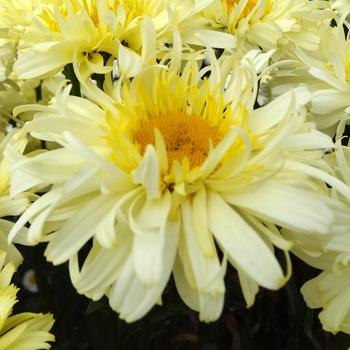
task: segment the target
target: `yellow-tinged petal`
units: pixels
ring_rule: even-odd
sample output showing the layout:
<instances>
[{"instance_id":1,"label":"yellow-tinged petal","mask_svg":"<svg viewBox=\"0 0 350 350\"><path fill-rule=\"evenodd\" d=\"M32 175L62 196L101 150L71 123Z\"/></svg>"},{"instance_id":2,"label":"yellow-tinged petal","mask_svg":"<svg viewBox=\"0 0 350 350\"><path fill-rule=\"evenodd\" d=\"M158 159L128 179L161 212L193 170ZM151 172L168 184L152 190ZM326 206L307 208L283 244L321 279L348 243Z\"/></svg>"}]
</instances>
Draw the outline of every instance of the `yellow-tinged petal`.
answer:
<instances>
[{"instance_id":1,"label":"yellow-tinged petal","mask_svg":"<svg viewBox=\"0 0 350 350\"><path fill-rule=\"evenodd\" d=\"M310 191L300 189L271 180L255 187L253 186L250 191L244 192L226 193L221 196L232 205L248 209L255 215L263 219L266 219L284 227L301 231L305 231L325 233L329 233L330 227L334 220L334 214L328 205L324 197ZM316 213L314 208L318 208ZM297 216L298 220L294 220Z\"/></svg>"},{"instance_id":2,"label":"yellow-tinged petal","mask_svg":"<svg viewBox=\"0 0 350 350\"><path fill-rule=\"evenodd\" d=\"M246 274L260 285L270 289L278 289L286 282L281 268L273 253L259 236L240 216L236 211L232 208L216 193L208 192L208 215L209 227L218 242L222 248L228 255L229 259L237 269L242 269Z\"/></svg>"},{"instance_id":3,"label":"yellow-tinged petal","mask_svg":"<svg viewBox=\"0 0 350 350\"><path fill-rule=\"evenodd\" d=\"M194 229L200 246L204 254L210 257L214 257L216 254L216 250L214 241L208 227L207 201L206 196L206 191L204 187L203 187L194 195L193 200L192 208L193 222Z\"/></svg>"},{"instance_id":4,"label":"yellow-tinged petal","mask_svg":"<svg viewBox=\"0 0 350 350\"><path fill-rule=\"evenodd\" d=\"M165 229L166 235L166 245L168 249L163 251L163 267L161 279L157 285L150 287L146 286L140 282L134 270L132 255L130 256L124 265L118 280L114 285L108 295L111 307L120 313L120 317L124 319L128 322L134 321L140 318L149 311L158 300L170 276L173 266L177 248L178 235L179 229L179 222L172 222L168 221Z\"/></svg>"},{"instance_id":5,"label":"yellow-tinged petal","mask_svg":"<svg viewBox=\"0 0 350 350\"><path fill-rule=\"evenodd\" d=\"M160 197L161 195L159 186L160 178L160 170L159 161L156 153L154 147L148 145L145 153L143 158L139 165L135 170L133 174L133 180L137 183L142 184L145 188L147 195L148 199L152 200Z\"/></svg>"},{"instance_id":6,"label":"yellow-tinged petal","mask_svg":"<svg viewBox=\"0 0 350 350\"><path fill-rule=\"evenodd\" d=\"M55 264L61 263L70 257L79 249L94 235L96 226L108 213L115 203L115 196L107 195L103 196L100 196L92 200L76 215L65 224L55 235L48 245L45 251L45 256Z\"/></svg>"},{"instance_id":7,"label":"yellow-tinged petal","mask_svg":"<svg viewBox=\"0 0 350 350\"><path fill-rule=\"evenodd\" d=\"M247 308L251 307L254 303L256 294L258 293L259 289L259 285L245 274L242 270L238 270L238 274L241 287L243 295L245 299L247 306Z\"/></svg>"},{"instance_id":8,"label":"yellow-tinged petal","mask_svg":"<svg viewBox=\"0 0 350 350\"><path fill-rule=\"evenodd\" d=\"M167 222L169 219L169 214L171 207L171 196L169 192L164 192L160 199L147 200L144 195L142 196L130 206L129 217L129 225L134 235L133 242L133 252L135 271L140 281L144 284L150 286L157 284L160 280L163 272L163 252L167 250L166 241L166 234Z\"/></svg>"}]
</instances>

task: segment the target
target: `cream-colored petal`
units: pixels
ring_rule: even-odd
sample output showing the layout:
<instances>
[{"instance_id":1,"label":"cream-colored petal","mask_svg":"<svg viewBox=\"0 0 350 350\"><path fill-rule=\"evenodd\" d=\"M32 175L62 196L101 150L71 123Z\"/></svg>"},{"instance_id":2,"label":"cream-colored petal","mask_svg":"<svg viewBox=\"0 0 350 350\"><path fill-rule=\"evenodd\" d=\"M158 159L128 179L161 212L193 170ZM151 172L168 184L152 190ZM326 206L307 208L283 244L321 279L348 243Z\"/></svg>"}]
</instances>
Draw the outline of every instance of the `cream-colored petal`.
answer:
<instances>
[{"instance_id":1,"label":"cream-colored petal","mask_svg":"<svg viewBox=\"0 0 350 350\"><path fill-rule=\"evenodd\" d=\"M188 256L188 260L191 265L195 281L195 287L201 291L209 291L212 293L223 293L224 290L223 277L224 272L221 267L217 254L210 256L205 255L199 243L198 236L196 233L194 225L193 209L188 200L182 204L182 233L180 237L182 243L179 248ZM181 251L180 256L181 258L182 252Z\"/></svg>"},{"instance_id":2,"label":"cream-colored petal","mask_svg":"<svg viewBox=\"0 0 350 350\"><path fill-rule=\"evenodd\" d=\"M284 184L271 180L250 188L244 192L222 194L223 198L229 203L239 208L243 208L253 212L256 216L281 226L297 230L313 232L328 233L331 225L334 219L334 215L327 203L327 197L318 194L307 190L299 189L294 186ZM316 212L314 208L318 208Z\"/></svg>"},{"instance_id":3,"label":"cream-colored petal","mask_svg":"<svg viewBox=\"0 0 350 350\"><path fill-rule=\"evenodd\" d=\"M55 264L59 264L69 259L73 255L94 235L96 226L109 212L115 203L115 196L101 195L92 200L73 216L73 218L66 222L62 228L56 232L54 236L50 241L45 251L45 255L47 259Z\"/></svg>"},{"instance_id":4,"label":"cream-colored petal","mask_svg":"<svg viewBox=\"0 0 350 350\"><path fill-rule=\"evenodd\" d=\"M145 187L148 199L154 199L160 197L160 167L159 162L156 151L152 145L148 145L146 149L145 153L141 161L138 166L135 170L132 177L135 182L141 184Z\"/></svg>"},{"instance_id":5,"label":"cream-colored petal","mask_svg":"<svg viewBox=\"0 0 350 350\"><path fill-rule=\"evenodd\" d=\"M168 248L166 245L166 231L168 218L171 206L171 196L166 190L159 199L148 200L143 196L138 200L134 202L129 211L129 224L133 234L133 254L135 271L141 283L150 286L159 283L163 272L163 259L164 253ZM140 210L135 210L137 206Z\"/></svg>"},{"instance_id":6,"label":"cream-colored petal","mask_svg":"<svg viewBox=\"0 0 350 350\"><path fill-rule=\"evenodd\" d=\"M213 257L217 255L214 241L212 235L209 230L208 226L206 190L203 186L193 197L192 209L193 221L193 225L199 245L204 254L209 257Z\"/></svg>"},{"instance_id":7,"label":"cream-colored petal","mask_svg":"<svg viewBox=\"0 0 350 350\"><path fill-rule=\"evenodd\" d=\"M8 236L9 243L15 240L15 236L21 231L25 224L42 211L48 208L53 206L60 196L62 192L58 189L52 190L48 192L33 203L20 217L16 222L12 228ZM30 236L27 241L34 243Z\"/></svg>"},{"instance_id":8,"label":"cream-colored petal","mask_svg":"<svg viewBox=\"0 0 350 350\"><path fill-rule=\"evenodd\" d=\"M125 224L119 224L118 231L118 242L116 246L111 248L102 247L95 243L92 248L83 264L79 272L78 258L77 255L70 259L69 265L72 282L77 291L95 300L100 298L107 293L108 288L115 283L125 260L130 252L132 245L131 233L128 230Z\"/></svg>"},{"instance_id":9,"label":"cream-colored petal","mask_svg":"<svg viewBox=\"0 0 350 350\"><path fill-rule=\"evenodd\" d=\"M245 274L242 270L238 270L238 274L241 287L244 298L246 302L248 308L252 306L254 303L256 294L258 293L259 289L259 285Z\"/></svg>"},{"instance_id":10,"label":"cream-colored petal","mask_svg":"<svg viewBox=\"0 0 350 350\"><path fill-rule=\"evenodd\" d=\"M163 261L163 272L160 280L158 284L152 287L148 287L141 283L136 275L132 256L130 255L121 272L119 279L112 288L109 294L110 305L115 310L120 313L120 317L129 322L137 320L146 314L153 306L160 297L165 286L170 276L173 266L177 248L179 226L179 222L172 222L168 221L166 229L166 245L168 249L164 250Z\"/></svg>"},{"instance_id":11,"label":"cream-colored petal","mask_svg":"<svg viewBox=\"0 0 350 350\"><path fill-rule=\"evenodd\" d=\"M282 271L273 253L256 232L242 219L238 213L234 210L216 193L210 192L208 195L208 211L209 227L221 247L228 255L229 259L237 269L242 269L246 274L260 285L270 289L277 289L281 287L285 281Z\"/></svg>"}]
</instances>

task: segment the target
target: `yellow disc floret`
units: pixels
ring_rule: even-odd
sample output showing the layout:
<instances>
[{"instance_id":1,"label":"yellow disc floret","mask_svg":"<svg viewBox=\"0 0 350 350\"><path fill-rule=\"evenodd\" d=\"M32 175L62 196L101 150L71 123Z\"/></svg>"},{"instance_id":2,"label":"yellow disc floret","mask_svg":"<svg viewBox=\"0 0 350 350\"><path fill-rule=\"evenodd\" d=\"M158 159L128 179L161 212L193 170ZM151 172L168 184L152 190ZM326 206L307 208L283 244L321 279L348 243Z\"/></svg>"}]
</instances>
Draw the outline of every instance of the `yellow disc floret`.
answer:
<instances>
[{"instance_id":1,"label":"yellow disc floret","mask_svg":"<svg viewBox=\"0 0 350 350\"><path fill-rule=\"evenodd\" d=\"M206 119L198 116L190 116L183 113L178 113L170 116L162 116L151 118L146 121L142 122L139 128L134 135L134 142L139 145L141 149L141 153L144 153L145 149L148 144L155 144L155 129L158 129L162 135L166 146L168 159L170 164L175 160L182 161L186 156L190 162L191 167L195 167L201 165L208 155L210 142L215 145L223 138L217 127L212 127Z\"/></svg>"}]
</instances>

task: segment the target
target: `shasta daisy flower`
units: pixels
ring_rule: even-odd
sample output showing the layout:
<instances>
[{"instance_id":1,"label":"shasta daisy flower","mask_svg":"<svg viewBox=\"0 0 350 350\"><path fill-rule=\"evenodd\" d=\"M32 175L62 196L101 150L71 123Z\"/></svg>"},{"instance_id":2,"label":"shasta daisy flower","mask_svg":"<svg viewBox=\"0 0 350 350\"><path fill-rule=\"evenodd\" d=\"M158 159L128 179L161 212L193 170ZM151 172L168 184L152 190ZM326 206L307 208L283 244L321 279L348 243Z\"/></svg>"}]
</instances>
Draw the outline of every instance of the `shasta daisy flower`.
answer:
<instances>
[{"instance_id":1,"label":"shasta daisy flower","mask_svg":"<svg viewBox=\"0 0 350 350\"><path fill-rule=\"evenodd\" d=\"M50 349L51 347L50 342L54 341L54 336L49 332L53 325L54 321L52 315L48 314L23 313L15 315L11 315L13 306L17 302L16 295L18 291L15 285L11 284L11 280L16 268L12 262L4 265L6 253L0 251L0 348L3 350L18 350L23 349L27 350Z\"/></svg>"},{"instance_id":2,"label":"shasta daisy flower","mask_svg":"<svg viewBox=\"0 0 350 350\"><path fill-rule=\"evenodd\" d=\"M310 49L317 49L319 41L316 29L321 23L333 17L332 11L327 8L327 3L323 1L291 0L216 0L213 5L203 11L204 15L212 20L212 25L217 28L222 28L235 35L239 42L238 46L245 49L258 46L262 49L267 50L279 47L286 49L288 45Z\"/></svg>"},{"instance_id":3,"label":"shasta daisy flower","mask_svg":"<svg viewBox=\"0 0 350 350\"><path fill-rule=\"evenodd\" d=\"M350 222L349 218L350 212L350 206L349 197L342 194L350 192L350 180L349 176L350 170L350 148L341 146L340 139L335 146L335 151L325 157L327 164L325 168L335 177L336 189L325 187L322 192L329 194L333 199L329 203L333 208L335 219L330 228L329 233L317 239L311 234L308 240L305 233L292 232L287 230L283 230L283 236L294 242L292 252L305 262L313 267L324 270L332 270L334 266L338 264L337 261L341 264L348 259L349 253L350 236L349 232L350 226Z\"/></svg>"},{"instance_id":4,"label":"shasta daisy flower","mask_svg":"<svg viewBox=\"0 0 350 350\"><path fill-rule=\"evenodd\" d=\"M313 82L308 79L308 84L313 91L313 96L311 102L311 112L315 117L320 129L330 129L334 136L334 132L340 121L343 125L347 119L350 111L349 105L350 93L350 41L345 35L342 23L338 23L337 27L325 27L320 31L321 43L320 49L314 52L298 51L298 56L301 61L307 68L309 73L314 80ZM301 79L306 79L304 74Z\"/></svg>"},{"instance_id":5,"label":"shasta daisy flower","mask_svg":"<svg viewBox=\"0 0 350 350\"><path fill-rule=\"evenodd\" d=\"M323 252L306 258L306 261L316 267L325 270L316 277L305 283L301 291L308 306L312 308L323 308L319 315L323 328L334 333L342 331L350 334L350 304L349 300L350 286L350 248L350 203L349 198L344 198L342 193L335 193L333 194L343 203L344 207L337 209L337 219L331 229L332 234L332 238L323 248ZM331 155L329 161L339 178L344 181L344 189L350 190L350 148L339 145L338 149Z\"/></svg>"},{"instance_id":6,"label":"shasta daisy flower","mask_svg":"<svg viewBox=\"0 0 350 350\"><path fill-rule=\"evenodd\" d=\"M23 35L24 29L32 25L32 22L36 8L43 4L49 3L49 1L43 0L10 0L12 1L0 0L0 73L0 81L7 79L12 70L13 63L17 53L18 44Z\"/></svg>"},{"instance_id":7,"label":"shasta daisy flower","mask_svg":"<svg viewBox=\"0 0 350 350\"><path fill-rule=\"evenodd\" d=\"M156 62L156 50L167 51L173 51L180 55L183 44L206 45L220 47L234 47L234 38L226 33L210 31L203 19L196 15L212 1L190 2L184 2L180 0L155 0L151 1L137 0L110 1L102 0L71 0L65 1L61 0L53 4L42 4L36 7L30 25L25 28L19 44L19 54L14 66L14 73L18 79L27 79L35 77L46 77L60 70L69 63L73 63L76 74L84 86L98 94L97 90L92 82L86 79L93 73L104 74L112 73L114 60L118 63L119 73L124 77L134 76L145 64L152 64Z\"/></svg>"},{"instance_id":8,"label":"shasta daisy flower","mask_svg":"<svg viewBox=\"0 0 350 350\"><path fill-rule=\"evenodd\" d=\"M314 124L305 121L306 114L303 106L308 100L308 91L302 88L283 95L264 107L253 110L257 85L255 68L246 60L232 65L235 69L221 69L211 53L211 66L199 70L196 63L188 61L181 76L160 67L154 67L141 73L122 88L122 102L115 105L115 111L104 110L86 99L69 96L69 88L64 89L48 107L39 106L35 119L22 128L34 137L59 144L60 148L28 157L11 152L7 156L11 158L13 179L21 179L21 191L13 180L11 193L15 195L37 184L51 189L36 201L19 219L10 234L10 240L27 221L32 222L27 235L30 243L49 241L45 254L49 261L59 264L69 260L71 278L78 291L95 300L107 294L112 308L128 321L140 319L159 299L172 271L179 293L187 305L200 312L200 318L206 322L219 317L223 304L225 287L223 278L227 261L237 269L247 304L252 304L259 285L271 289L279 289L287 280L274 254L274 245L287 252L291 245L279 233L277 226L308 232L327 233L335 215L328 204L329 198L319 190L319 178L333 179L316 165L323 164L323 149L333 146L330 138L315 130ZM77 264L79 251L92 238L92 248L82 265ZM209 68L210 78L201 79ZM18 113L34 107L19 107Z\"/></svg>"}]
</instances>

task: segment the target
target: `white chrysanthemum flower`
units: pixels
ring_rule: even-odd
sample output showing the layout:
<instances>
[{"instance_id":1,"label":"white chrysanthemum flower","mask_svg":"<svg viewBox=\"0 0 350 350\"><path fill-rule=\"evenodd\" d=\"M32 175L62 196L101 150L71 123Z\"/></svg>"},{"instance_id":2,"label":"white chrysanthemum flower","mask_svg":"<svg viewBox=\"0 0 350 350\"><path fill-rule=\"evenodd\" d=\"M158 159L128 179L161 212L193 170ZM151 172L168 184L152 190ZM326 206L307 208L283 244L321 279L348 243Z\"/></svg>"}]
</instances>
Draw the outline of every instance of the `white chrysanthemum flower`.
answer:
<instances>
[{"instance_id":1,"label":"white chrysanthemum flower","mask_svg":"<svg viewBox=\"0 0 350 350\"><path fill-rule=\"evenodd\" d=\"M203 11L204 16L212 20L212 25L217 28L221 28L235 35L238 40L238 45L240 48L259 47L267 50L279 47L290 50L294 46L312 50L317 49L319 42L319 38L317 34L317 28L323 23L334 16L326 1L289 0L216 0L213 5Z\"/></svg>"},{"instance_id":2,"label":"white chrysanthemum flower","mask_svg":"<svg viewBox=\"0 0 350 350\"><path fill-rule=\"evenodd\" d=\"M320 30L321 45L319 50L312 52L298 51L298 56L302 63L307 67L309 75L314 79L312 80L303 72L299 77L299 81L303 82L309 86L313 91L310 110L316 119L318 127L322 130L329 129L333 136L340 121L342 125L349 118L350 106L350 41L345 35L342 23L338 23L337 27L325 27ZM284 79L288 82L289 76Z\"/></svg>"},{"instance_id":3,"label":"white chrysanthemum flower","mask_svg":"<svg viewBox=\"0 0 350 350\"><path fill-rule=\"evenodd\" d=\"M55 338L50 332L54 322L52 315L48 314L24 313L12 315L12 309L17 301L16 296L18 290L15 285L10 284L13 275L16 269L13 263L5 264L6 253L0 251L0 349L5 350L18 350L23 349L28 350L51 349L49 342L53 342Z\"/></svg>"},{"instance_id":4,"label":"white chrysanthemum flower","mask_svg":"<svg viewBox=\"0 0 350 350\"><path fill-rule=\"evenodd\" d=\"M312 308L323 308L319 315L323 328L327 331L335 333L339 331L350 333L350 302L349 300L350 288L350 203L349 198L344 198L341 194L333 193L345 206L336 210L337 219L331 229L333 235L331 240L324 245L323 251L318 254L309 254L309 256L301 256L301 258L311 265L324 270L320 275L305 283L301 290L307 305ZM340 179L344 181L344 185L350 190L350 148L343 146L339 146L337 150L329 157L329 162L335 170Z\"/></svg>"},{"instance_id":5,"label":"white chrysanthemum flower","mask_svg":"<svg viewBox=\"0 0 350 350\"><path fill-rule=\"evenodd\" d=\"M105 74L112 72L114 60L118 60L119 71L123 78L135 75L145 64L152 64L156 62L156 52L163 51L168 52L170 57L174 51L180 56L182 45L206 45L223 48L234 48L234 38L226 33L216 32L209 29L204 20L196 15L213 0L196 1L170 0L122 0L103 1L97 0L72 0L66 1L60 0L53 4L42 4L36 7L32 12L33 17L29 26L23 26L24 32L19 42L19 54L14 66L14 73L20 79L26 79L36 77L45 77L60 70L69 63L74 63L75 72L82 84L92 73ZM96 90L89 79L86 83L90 89Z\"/></svg>"},{"instance_id":6,"label":"white chrysanthemum flower","mask_svg":"<svg viewBox=\"0 0 350 350\"><path fill-rule=\"evenodd\" d=\"M0 83L6 83L10 77L15 59L17 54L18 43L21 38L26 27L29 27L32 23L33 15L36 9L40 4L49 3L49 0L14 0L10 1L2 0L0 2Z\"/></svg>"},{"instance_id":7,"label":"white chrysanthemum flower","mask_svg":"<svg viewBox=\"0 0 350 350\"><path fill-rule=\"evenodd\" d=\"M349 259L350 248L350 202L348 196L343 196L343 193L347 193L350 189L350 179L348 174L350 173L350 149L337 144L336 149L333 153L325 157L328 164L328 171L334 175L337 179L335 179L337 190L325 187L323 191L333 197L334 201L328 203L333 207L335 219L331 226L328 234L320 236L316 239L314 235L307 235L303 232L299 232L287 230L282 230L283 236L287 239L293 242L292 252L309 265L319 269L327 270L338 269Z\"/></svg>"},{"instance_id":8,"label":"white chrysanthemum flower","mask_svg":"<svg viewBox=\"0 0 350 350\"><path fill-rule=\"evenodd\" d=\"M200 318L207 321L216 319L220 314L223 304L225 287L223 278L227 259L238 271L241 284L248 306L253 303L259 285L271 289L280 288L287 280L274 254L273 245L287 252L291 245L279 233L278 226L310 233L327 234L334 218L327 195L323 194L319 179L334 183L334 178L322 170L324 150L333 147L332 139L314 129L315 125L306 121L304 105L309 99L308 91L301 88L283 95L261 108L253 110L257 85L255 68L246 60L232 70L227 59L221 70L211 54L211 65L198 71L197 64L189 61L180 76L161 67L148 69L122 88L122 103L115 104L115 111L104 110L86 99L69 96L69 88L64 89L48 107L38 106L35 118L24 126L23 131L41 140L57 142L60 148L25 157L8 148L7 157L12 162L11 193L15 195L34 186L50 186L48 192L38 199L20 218L10 234L10 240L27 221L31 223L27 238L31 243L49 241L45 254L49 261L59 264L69 260L71 278L78 291L94 299L107 295L112 308L128 321L137 320L150 310L159 299L172 271L179 293L187 305L200 312ZM92 247L81 267L78 263L79 250L92 239ZM16 114L34 107L17 107ZM210 70L210 78L200 78ZM218 246L224 255L218 255ZM350 190L345 194L350 198Z\"/></svg>"}]
</instances>

